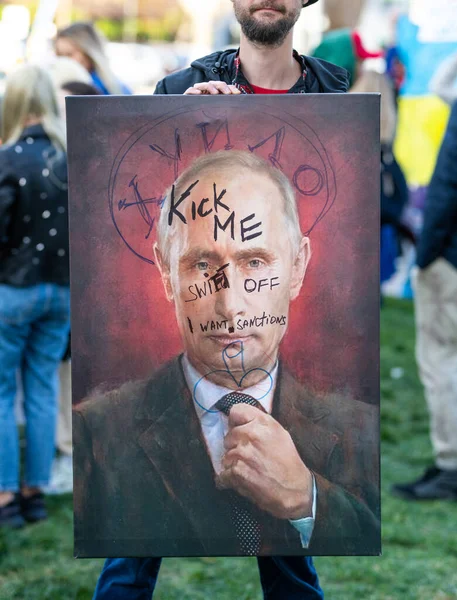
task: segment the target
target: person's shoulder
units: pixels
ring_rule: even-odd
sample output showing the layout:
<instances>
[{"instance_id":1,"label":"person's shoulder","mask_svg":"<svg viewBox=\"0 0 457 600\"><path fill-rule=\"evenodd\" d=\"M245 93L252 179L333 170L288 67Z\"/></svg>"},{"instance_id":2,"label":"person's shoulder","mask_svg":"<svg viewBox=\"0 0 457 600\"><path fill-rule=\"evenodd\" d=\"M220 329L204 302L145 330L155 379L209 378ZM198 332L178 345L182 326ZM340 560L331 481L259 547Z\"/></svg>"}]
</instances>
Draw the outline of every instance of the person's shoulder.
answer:
<instances>
[{"instance_id":1,"label":"person's shoulder","mask_svg":"<svg viewBox=\"0 0 457 600\"><path fill-rule=\"evenodd\" d=\"M331 393L317 399L317 401L320 405L325 406L326 412L326 420L331 428L337 430L342 430L346 435L355 431L362 433L366 431L369 435L373 433L373 428L379 420L379 407L372 402L359 400L347 395L338 393Z\"/></svg>"},{"instance_id":2,"label":"person's shoulder","mask_svg":"<svg viewBox=\"0 0 457 600\"><path fill-rule=\"evenodd\" d=\"M324 394L315 392L301 383L292 375L287 370L283 370L281 384L283 401L290 405L290 409L296 411L312 421L329 430L342 434L355 430L360 431L365 428L371 433L379 417L379 410L376 404L366 401L358 400L350 396L339 393L328 393Z\"/></svg>"},{"instance_id":3,"label":"person's shoulder","mask_svg":"<svg viewBox=\"0 0 457 600\"><path fill-rule=\"evenodd\" d=\"M193 61L189 67L175 72L167 76L157 83L155 94L182 94L190 87L197 83L221 79L222 74L231 70L232 65L236 52L235 48L223 51L217 51Z\"/></svg>"},{"instance_id":4,"label":"person's shoulder","mask_svg":"<svg viewBox=\"0 0 457 600\"><path fill-rule=\"evenodd\" d=\"M159 402L152 403L152 395L157 402L169 390L175 385L178 379L179 368L179 358L175 358L158 369L145 379L128 382L113 390L105 391L101 388L97 389L91 395L76 406L73 410L76 418L81 417L92 430L101 427L106 427L106 423L117 424L123 427L134 420L136 416L143 414L147 405L152 410L160 410Z\"/></svg>"},{"instance_id":5,"label":"person's shoulder","mask_svg":"<svg viewBox=\"0 0 457 600\"><path fill-rule=\"evenodd\" d=\"M344 93L348 91L349 87L349 72L345 69L323 59L309 56L302 56L308 69L312 76L318 84L320 93Z\"/></svg>"},{"instance_id":6,"label":"person's shoulder","mask_svg":"<svg viewBox=\"0 0 457 600\"><path fill-rule=\"evenodd\" d=\"M134 413L136 408L144 397L150 379L128 382L116 389L105 391L101 388L96 390L80 403L74 407L73 411L76 416L80 416L92 426L96 426L99 421L104 421L109 413L110 422L118 420L128 421L130 416Z\"/></svg>"}]
</instances>

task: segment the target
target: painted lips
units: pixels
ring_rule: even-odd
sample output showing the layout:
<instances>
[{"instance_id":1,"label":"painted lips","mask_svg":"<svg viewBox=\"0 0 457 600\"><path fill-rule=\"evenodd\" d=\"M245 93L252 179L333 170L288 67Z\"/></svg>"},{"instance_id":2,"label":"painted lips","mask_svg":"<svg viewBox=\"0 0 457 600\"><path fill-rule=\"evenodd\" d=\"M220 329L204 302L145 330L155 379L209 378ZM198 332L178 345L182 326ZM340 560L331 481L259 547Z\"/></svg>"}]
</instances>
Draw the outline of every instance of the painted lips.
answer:
<instances>
[{"instance_id":1,"label":"painted lips","mask_svg":"<svg viewBox=\"0 0 457 600\"><path fill-rule=\"evenodd\" d=\"M251 335L247 336L227 335L211 335L213 336L208 336L211 340L222 346L228 346L237 342L242 342L244 343L250 339L252 339Z\"/></svg>"}]
</instances>

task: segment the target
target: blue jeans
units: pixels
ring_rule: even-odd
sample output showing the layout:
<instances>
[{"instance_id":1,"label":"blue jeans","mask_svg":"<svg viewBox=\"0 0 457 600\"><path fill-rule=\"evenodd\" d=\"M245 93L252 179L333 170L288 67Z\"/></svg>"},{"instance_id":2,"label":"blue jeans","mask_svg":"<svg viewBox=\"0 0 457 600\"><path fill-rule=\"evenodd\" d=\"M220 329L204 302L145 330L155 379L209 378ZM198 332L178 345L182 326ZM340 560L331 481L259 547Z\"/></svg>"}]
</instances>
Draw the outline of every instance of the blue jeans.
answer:
<instances>
[{"instance_id":1,"label":"blue jeans","mask_svg":"<svg viewBox=\"0 0 457 600\"><path fill-rule=\"evenodd\" d=\"M0 284L0 491L16 492L20 489L19 474L20 466L18 433L14 409L17 371L21 373L24 395L24 409L26 421L26 467L24 484L31 487L43 487L48 483L54 454L58 387L58 367L67 344L70 324L69 317L69 287L52 284L44 284L23 288Z\"/></svg>"},{"instance_id":2,"label":"blue jeans","mask_svg":"<svg viewBox=\"0 0 457 600\"><path fill-rule=\"evenodd\" d=\"M323 600L324 596L311 557L258 557L258 564L264 600ZM161 562L161 558L119 558L117 559L107 559L100 576L94 593L93 600L151 600L157 580Z\"/></svg>"}]
</instances>

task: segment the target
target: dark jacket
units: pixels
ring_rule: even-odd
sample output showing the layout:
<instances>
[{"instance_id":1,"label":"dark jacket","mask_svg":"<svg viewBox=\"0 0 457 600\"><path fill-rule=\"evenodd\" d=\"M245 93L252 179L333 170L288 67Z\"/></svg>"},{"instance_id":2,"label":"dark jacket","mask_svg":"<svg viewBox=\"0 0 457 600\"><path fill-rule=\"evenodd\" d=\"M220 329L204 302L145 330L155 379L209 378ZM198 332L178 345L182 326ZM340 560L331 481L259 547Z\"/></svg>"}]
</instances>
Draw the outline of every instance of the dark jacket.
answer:
<instances>
[{"instance_id":1,"label":"dark jacket","mask_svg":"<svg viewBox=\"0 0 457 600\"><path fill-rule=\"evenodd\" d=\"M448 126L438 158L434 174L429 187L424 210L424 224L417 250L417 263L420 268L425 268L440 257L445 259L457 269L457 102L453 107Z\"/></svg>"},{"instance_id":2,"label":"dark jacket","mask_svg":"<svg viewBox=\"0 0 457 600\"><path fill-rule=\"evenodd\" d=\"M218 51L193 62L190 67L167 76L157 84L155 94L182 94L190 87L197 83L220 80L230 84L237 85L244 93L252 93L249 83L244 76L241 69L237 64L237 50L232 49L224 51ZM300 55L294 53L295 58L300 62L303 75L289 91L289 93L343 93L348 90L349 82L347 71L323 60Z\"/></svg>"},{"instance_id":3,"label":"dark jacket","mask_svg":"<svg viewBox=\"0 0 457 600\"><path fill-rule=\"evenodd\" d=\"M36 125L25 129L18 142L14 145L0 148L0 283L18 287L32 286L41 283L69 284L68 239L68 204L66 156L57 153L41 125Z\"/></svg>"},{"instance_id":4,"label":"dark jacket","mask_svg":"<svg viewBox=\"0 0 457 600\"><path fill-rule=\"evenodd\" d=\"M401 216L404 208L408 200L408 188L406 180L402 171L394 155L391 147L383 145L381 149L381 225L391 225L395 226L399 225Z\"/></svg>"},{"instance_id":5,"label":"dark jacket","mask_svg":"<svg viewBox=\"0 0 457 600\"><path fill-rule=\"evenodd\" d=\"M147 382L126 384L120 389L82 403L74 411L74 457L76 489L74 494L75 510L75 553L81 557L240 555L240 551L229 516L229 504L226 493L216 488L215 475L193 404L192 395L186 385L179 358L174 358ZM378 415L373 406L341 398L316 399L300 386L280 365L273 405L272 416L288 430L303 461L315 474L317 490L316 522L309 551L301 547L298 533L288 521L277 519L257 508L263 541L261 554L294 555L321 554L378 554L380 547L378 495L379 473L377 441Z\"/></svg>"}]
</instances>

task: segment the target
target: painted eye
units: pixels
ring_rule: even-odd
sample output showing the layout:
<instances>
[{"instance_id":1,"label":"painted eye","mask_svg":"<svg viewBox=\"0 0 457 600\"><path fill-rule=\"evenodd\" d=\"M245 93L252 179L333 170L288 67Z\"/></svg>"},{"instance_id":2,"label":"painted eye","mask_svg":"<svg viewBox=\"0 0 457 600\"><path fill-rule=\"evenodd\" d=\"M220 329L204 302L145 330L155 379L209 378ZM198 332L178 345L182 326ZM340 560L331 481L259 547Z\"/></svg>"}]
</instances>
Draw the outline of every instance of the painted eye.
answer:
<instances>
[{"instance_id":1,"label":"painted eye","mask_svg":"<svg viewBox=\"0 0 457 600\"><path fill-rule=\"evenodd\" d=\"M258 259L254 259L250 261L249 260L249 264L248 262L250 268L254 268L255 269L260 268L262 264L260 260Z\"/></svg>"},{"instance_id":2,"label":"painted eye","mask_svg":"<svg viewBox=\"0 0 457 600\"><path fill-rule=\"evenodd\" d=\"M208 270L209 266L209 264L208 263L204 261L199 261L201 262L196 263L196 268L201 271L205 271Z\"/></svg>"}]
</instances>

